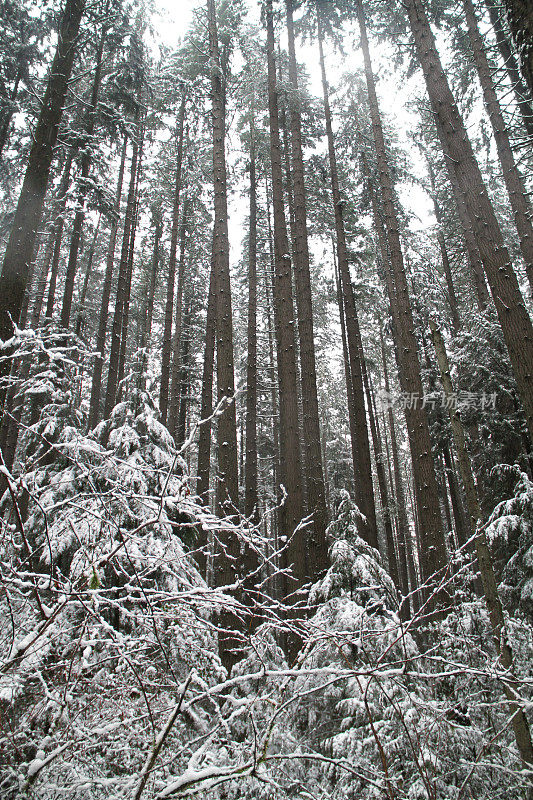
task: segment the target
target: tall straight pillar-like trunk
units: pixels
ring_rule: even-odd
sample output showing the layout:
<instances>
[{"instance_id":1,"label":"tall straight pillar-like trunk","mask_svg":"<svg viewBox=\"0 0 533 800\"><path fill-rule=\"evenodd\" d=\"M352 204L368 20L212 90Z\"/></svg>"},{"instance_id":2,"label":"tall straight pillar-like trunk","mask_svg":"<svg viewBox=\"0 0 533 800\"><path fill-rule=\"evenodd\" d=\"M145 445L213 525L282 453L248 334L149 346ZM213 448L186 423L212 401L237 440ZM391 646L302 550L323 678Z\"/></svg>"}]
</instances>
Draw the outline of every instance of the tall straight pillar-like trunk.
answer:
<instances>
[{"instance_id":1,"label":"tall straight pillar-like trunk","mask_svg":"<svg viewBox=\"0 0 533 800\"><path fill-rule=\"evenodd\" d=\"M437 129L448 167L454 174L464 200L503 333L527 422L530 439L533 442L533 326L525 305L499 225L491 203L462 118L450 88L437 51L435 41L423 4L418 0L406 0L405 4L419 61L422 67Z\"/></svg>"},{"instance_id":2,"label":"tall straight pillar-like trunk","mask_svg":"<svg viewBox=\"0 0 533 800\"><path fill-rule=\"evenodd\" d=\"M327 523L327 513L321 455L321 445L314 337L312 296L308 239L304 167L300 110L297 99L299 91L293 17L293 0L286 0L286 17L288 37L289 75L294 99L290 107L290 120L292 155L292 169L294 208L294 225L293 252L298 320L302 394L303 422L304 465L307 508L313 519L313 530L308 534L309 552L309 578L314 581L327 570L329 564L325 531Z\"/></svg>"},{"instance_id":3,"label":"tall straight pillar-like trunk","mask_svg":"<svg viewBox=\"0 0 533 800\"><path fill-rule=\"evenodd\" d=\"M127 291L129 258L129 249L131 234L131 230L134 220L136 201L137 171L141 130L140 129L140 107L137 107L135 118L135 132L132 144L132 155L129 186L125 214L115 305L111 335L111 342L107 385L104 410L104 418L108 418L114 408L117 396L122 326L122 320Z\"/></svg>"},{"instance_id":4,"label":"tall straight pillar-like trunk","mask_svg":"<svg viewBox=\"0 0 533 800\"><path fill-rule=\"evenodd\" d=\"M180 230L180 236L177 289L176 293L174 331L172 339L172 351L169 406L167 416L167 426L170 432L174 436L176 429L180 406L181 366L180 361L183 320L183 300L185 281L185 263L189 206L189 197L184 199Z\"/></svg>"},{"instance_id":5,"label":"tall straight pillar-like trunk","mask_svg":"<svg viewBox=\"0 0 533 800\"><path fill-rule=\"evenodd\" d=\"M69 254L67 265L63 300L60 320L62 325L65 329L69 326L73 297L75 277L78 269L78 258L83 225L85 217L85 206L88 189L88 181L92 158L91 140L94 132L99 93L101 81L103 55L106 36L105 27L101 33L96 55L93 80L85 127L85 133L87 140L81 159L81 165L79 177L77 205L72 228Z\"/></svg>"},{"instance_id":6,"label":"tall straight pillar-like trunk","mask_svg":"<svg viewBox=\"0 0 533 800\"><path fill-rule=\"evenodd\" d=\"M184 127L186 103L186 96L183 92L177 119L176 146L176 163L172 215L171 238L170 244L168 276L166 282L166 298L162 349L160 395L159 400L160 411L163 423L167 422L171 363L173 310L175 286L175 278L177 259L178 238L180 226L179 222L180 208L180 198L182 183L183 148L184 138Z\"/></svg>"},{"instance_id":7,"label":"tall straight pillar-like trunk","mask_svg":"<svg viewBox=\"0 0 533 800\"><path fill-rule=\"evenodd\" d=\"M323 35L319 9L317 5L318 40L322 80L326 129L328 144L332 198L334 209L337 257L346 326L346 334L353 398L353 407L356 437L357 460L354 464L354 470L357 474L356 487L359 491L355 501L366 519L363 535L373 547L378 548L377 528L369 440L365 407L360 344L361 338L354 294L350 274L343 216L343 205L339 185L328 88L323 50Z\"/></svg>"},{"instance_id":8,"label":"tall straight pillar-like trunk","mask_svg":"<svg viewBox=\"0 0 533 800\"><path fill-rule=\"evenodd\" d=\"M491 123L499 160L510 203L519 240L521 253L524 260L531 293L533 294L533 234L532 211L524 181L516 163L509 136L494 83L493 74L479 30L475 10L471 0L463 0L463 4L470 41L484 97L486 110Z\"/></svg>"},{"instance_id":9,"label":"tall straight pillar-like trunk","mask_svg":"<svg viewBox=\"0 0 533 800\"><path fill-rule=\"evenodd\" d=\"M398 338L397 349L400 384L403 392L415 400L405 410L416 490L416 496L420 519L422 569L424 580L431 582L432 576L445 570L448 563L441 517L438 490L429 431L427 412L422 403L423 392L419 355L399 233L399 225L395 205L394 188L384 138L371 61L365 21L360 1L355 0L361 35L374 144L376 155L391 271L390 286L393 292L390 300L395 332ZM431 595L431 586L428 585L430 605L437 599Z\"/></svg>"},{"instance_id":10,"label":"tall straight pillar-like trunk","mask_svg":"<svg viewBox=\"0 0 533 800\"><path fill-rule=\"evenodd\" d=\"M288 580L286 593L292 595L304 582L308 574L306 544L306 537L302 529L297 529L303 514L302 476L298 427L297 376L291 265L284 209L280 135L279 130L278 95L275 62L275 47L272 0L267 0L265 7L265 16L267 31L268 98L269 107L270 155L272 174L272 191L274 226L274 260L275 274L273 288L274 322L275 326L279 393L279 412L280 480L287 494L285 501L280 510L280 527L282 535L287 536L286 561L288 566L292 568L292 579Z\"/></svg>"},{"instance_id":11,"label":"tall straight pillar-like trunk","mask_svg":"<svg viewBox=\"0 0 533 800\"><path fill-rule=\"evenodd\" d=\"M457 299L449 257L444 236L444 229L445 229L442 212L436 194L435 178L431 164L427 159L427 163L431 187L431 197L433 204L435 216L438 227L437 235L448 292L448 298L450 309L453 329L457 332L460 327L460 319Z\"/></svg>"},{"instance_id":12,"label":"tall straight pillar-like trunk","mask_svg":"<svg viewBox=\"0 0 533 800\"><path fill-rule=\"evenodd\" d=\"M248 300L247 345L246 399L245 464L244 468L245 500L244 505L245 515L256 524L258 520L258 472L257 435L257 203L255 133L253 119L250 124L250 154L249 220L248 267Z\"/></svg>"},{"instance_id":13,"label":"tall straight pillar-like trunk","mask_svg":"<svg viewBox=\"0 0 533 800\"><path fill-rule=\"evenodd\" d=\"M213 412L213 392L214 364L216 341L215 294L214 281L214 273L211 269L209 286L206 319L205 342L201 391L200 418L201 423L199 432L196 491L198 496L205 505L209 504L210 465L211 459L211 438L212 422L210 418Z\"/></svg>"},{"instance_id":14,"label":"tall straight pillar-like trunk","mask_svg":"<svg viewBox=\"0 0 533 800\"><path fill-rule=\"evenodd\" d=\"M85 0L66 0L59 24L57 49L52 63L47 86L36 125L32 135L32 144L29 155L26 170L5 253L0 278L0 339L5 341L13 335L13 323L18 322L28 279L35 241L41 218L44 201L48 185L51 165L76 51L80 24L85 7ZM0 368L0 375L6 375L10 367L7 359Z\"/></svg>"},{"instance_id":15,"label":"tall straight pillar-like trunk","mask_svg":"<svg viewBox=\"0 0 533 800\"><path fill-rule=\"evenodd\" d=\"M113 273L116 242L119 222L120 210L127 146L127 136L124 136L113 212L114 214L110 231L102 293L98 322L96 345L96 354L93 370L88 425L89 430L95 427L99 420L102 376L108 317Z\"/></svg>"}]
</instances>

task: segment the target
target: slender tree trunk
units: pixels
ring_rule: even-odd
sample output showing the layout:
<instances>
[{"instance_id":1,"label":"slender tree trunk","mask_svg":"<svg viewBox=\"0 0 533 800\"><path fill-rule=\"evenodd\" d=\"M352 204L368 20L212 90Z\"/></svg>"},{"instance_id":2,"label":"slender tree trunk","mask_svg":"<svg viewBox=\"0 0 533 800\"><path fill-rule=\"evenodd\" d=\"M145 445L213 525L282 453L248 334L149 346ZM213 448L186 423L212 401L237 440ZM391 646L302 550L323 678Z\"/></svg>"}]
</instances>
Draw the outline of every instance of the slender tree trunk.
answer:
<instances>
[{"instance_id":1,"label":"slender tree trunk","mask_svg":"<svg viewBox=\"0 0 533 800\"><path fill-rule=\"evenodd\" d=\"M297 373L294 328L294 310L292 289L291 262L284 210L283 195L283 180L278 108L278 95L275 64L275 49L272 0L267 0L265 7L267 34L268 93L274 227L274 252L275 278L273 288L273 297L278 373L280 428L279 435L280 457L280 478L287 494L280 515L280 528L288 539L286 551L286 564L292 568L292 578L287 583L286 595L293 596L306 579L308 572L305 534L299 526L303 513L302 476L298 428Z\"/></svg>"},{"instance_id":2,"label":"slender tree trunk","mask_svg":"<svg viewBox=\"0 0 533 800\"><path fill-rule=\"evenodd\" d=\"M517 745L524 767L529 770L533 765L533 749L529 726L524 710L518 699L518 685L513 673L513 657L510 645L490 551L485 532L480 526L481 512L476 484L468 451L463 427L458 410L450 402L449 407L450 420L468 507L471 531L475 536L475 546L487 608L492 628L496 648L506 675L502 681L509 704L511 722ZM451 399L455 396L451 379L448 359L442 334L434 322L429 320L444 390L446 397Z\"/></svg>"},{"instance_id":3,"label":"slender tree trunk","mask_svg":"<svg viewBox=\"0 0 533 800\"><path fill-rule=\"evenodd\" d=\"M15 109L14 105L16 101L19 87L23 74L23 64L21 63L18 68L9 100L10 100L9 106L7 108L0 125L0 157L2 156L3 150L7 142L11 122Z\"/></svg>"},{"instance_id":4,"label":"slender tree trunk","mask_svg":"<svg viewBox=\"0 0 533 800\"><path fill-rule=\"evenodd\" d=\"M97 354L95 358L92 380L88 427L89 431L95 427L99 417L102 377L107 327L114 263L114 259L120 212L120 206L127 148L127 135L123 142L114 207L114 216L111 226L104 279L102 291L102 298L99 315L96 345Z\"/></svg>"},{"instance_id":5,"label":"slender tree trunk","mask_svg":"<svg viewBox=\"0 0 533 800\"><path fill-rule=\"evenodd\" d=\"M446 569L448 563L441 517L437 484L428 423L427 412L422 403L423 391L415 329L400 240L399 227L394 201L394 192L375 87L365 22L360 1L355 0L361 33L361 43L364 57L370 113L377 160L385 223L392 274L390 283L395 293L390 298L395 330L398 337L397 350L400 372L400 383L402 390L413 402L408 402L405 410L416 490L422 542L421 558L424 581L430 581L434 575ZM430 607L437 598L429 593Z\"/></svg>"},{"instance_id":6,"label":"slender tree trunk","mask_svg":"<svg viewBox=\"0 0 533 800\"><path fill-rule=\"evenodd\" d=\"M256 179L255 134L253 119L250 124L250 165L249 226L248 263L248 300L247 345L246 400L246 445L244 474L245 478L245 514L255 525L258 520L258 472L257 449L257 212Z\"/></svg>"},{"instance_id":7,"label":"slender tree trunk","mask_svg":"<svg viewBox=\"0 0 533 800\"><path fill-rule=\"evenodd\" d=\"M186 95L183 91L177 121L176 144L176 165L173 204L168 276L166 284L167 290L166 296L162 353L160 395L159 402L162 420L166 424L168 411L171 361L173 310L175 287L175 278L177 259L178 236L180 228L180 196L182 185L183 146L184 138L184 128L186 104Z\"/></svg>"},{"instance_id":8,"label":"slender tree trunk","mask_svg":"<svg viewBox=\"0 0 533 800\"><path fill-rule=\"evenodd\" d=\"M205 505L209 504L208 491L209 493L211 452L211 435L212 423L210 419L213 409L213 379L216 338L216 328L214 274L213 269L211 271L208 295L205 341L201 395L201 405L200 418L203 423L200 427L199 435L196 492L198 496Z\"/></svg>"},{"instance_id":9,"label":"slender tree trunk","mask_svg":"<svg viewBox=\"0 0 533 800\"><path fill-rule=\"evenodd\" d=\"M391 404L387 408L394 475L394 480L398 519L399 580L402 593L405 597L409 593L408 565L410 530L407 515L407 509L400 464L394 417ZM390 396L390 388L384 338L380 324L379 328L384 382L386 396ZM411 589L413 600L415 600L417 586L411 580Z\"/></svg>"},{"instance_id":10,"label":"slender tree trunk","mask_svg":"<svg viewBox=\"0 0 533 800\"><path fill-rule=\"evenodd\" d=\"M360 344L361 338L354 294L350 276L343 215L343 206L339 185L328 89L323 50L323 35L319 11L317 6L318 36L326 128L328 143L332 197L334 208L338 266L346 325L346 334L353 398L353 407L357 447L357 460L354 464L354 470L357 474L356 486L359 490L356 503L367 520L363 535L372 546L378 549L377 528L369 441L365 407Z\"/></svg>"},{"instance_id":11,"label":"slender tree trunk","mask_svg":"<svg viewBox=\"0 0 533 800\"><path fill-rule=\"evenodd\" d=\"M13 335L13 322L18 322L28 279L28 275L48 184L51 165L76 50L79 27L85 7L85 0L66 0L59 25L58 42L39 116L32 138L32 143L24 179L4 257L0 283L0 339L7 340ZM9 363L7 359L0 368L0 375L6 375L9 370Z\"/></svg>"},{"instance_id":12,"label":"slender tree trunk","mask_svg":"<svg viewBox=\"0 0 533 800\"><path fill-rule=\"evenodd\" d=\"M522 74L528 86L530 99L533 98L533 8L529 0L502 0L507 13L507 17L513 40L519 59Z\"/></svg>"},{"instance_id":13,"label":"slender tree trunk","mask_svg":"<svg viewBox=\"0 0 533 800\"><path fill-rule=\"evenodd\" d=\"M357 435L357 431L354 394L351 375L350 364L346 332L346 324L343 299L340 281L336 263L335 266L337 289L337 295L343 352L343 357L347 397L347 405L351 447L354 476L354 496L358 501L361 495L360 480L360 473L356 466L358 462Z\"/></svg>"},{"instance_id":14,"label":"slender tree trunk","mask_svg":"<svg viewBox=\"0 0 533 800\"><path fill-rule=\"evenodd\" d=\"M181 367L180 360L183 319L183 300L185 276L185 266L187 219L189 204L187 196L184 201L180 230L180 249L178 265L178 275L174 332L172 343L172 357L170 387L170 402L167 416L168 422L167 426L171 434L175 434L176 427L180 404L180 383Z\"/></svg>"},{"instance_id":15,"label":"slender tree trunk","mask_svg":"<svg viewBox=\"0 0 533 800\"><path fill-rule=\"evenodd\" d=\"M438 233L437 235L448 292L448 300L451 312L452 324L454 331L458 331L461 325L455 288L449 259L444 236L444 223L440 205L437 199L434 173L429 159L427 159L427 164L431 187L431 197L433 204L435 216L438 227Z\"/></svg>"},{"instance_id":16,"label":"slender tree trunk","mask_svg":"<svg viewBox=\"0 0 533 800\"><path fill-rule=\"evenodd\" d=\"M147 278L146 294L143 303L143 308L140 334L139 339L139 348L142 352L142 362L139 377L139 389L145 389L146 383L146 372L148 361L148 357L149 343L152 327L155 293L160 257L160 245L162 234L162 215L160 206L154 206L152 209L152 222L154 230L154 240L151 263Z\"/></svg>"},{"instance_id":17,"label":"slender tree trunk","mask_svg":"<svg viewBox=\"0 0 533 800\"><path fill-rule=\"evenodd\" d=\"M305 182L300 109L297 99L299 92L293 18L293 0L286 0L286 17L288 37L289 75L294 98L290 108L293 192L294 198L294 222L293 253L296 285L302 390L304 460L307 509L313 516L313 529L308 535L309 561L309 577L314 581L326 571L329 565L326 537L327 513L321 457L321 446L314 338L312 296L308 241Z\"/></svg>"},{"instance_id":18,"label":"slender tree trunk","mask_svg":"<svg viewBox=\"0 0 533 800\"><path fill-rule=\"evenodd\" d=\"M533 107L528 96L528 90L524 83L520 74L518 63L509 43L505 29L501 19L499 6L494 0L485 0L485 4L489 12L491 23L494 29L497 45L510 81L514 91L518 107L526 130L529 137L533 139Z\"/></svg>"},{"instance_id":19,"label":"slender tree trunk","mask_svg":"<svg viewBox=\"0 0 533 800\"><path fill-rule=\"evenodd\" d=\"M52 215L53 223L50 235L50 254L45 257L37 283L31 318L31 325L36 328L39 324L49 271L52 265L50 284L55 283L57 278L62 231L64 224L64 217L74 151L70 148L65 161Z\"/></svg>"},{"instance_id":20,"label":"slender tree trunk","mask_svg":"<svg viewBox=\"0 0 533 800\"><path fill-rule=\"evenodd\" d=\"M88 189L88 181L92 158L92 144L91 140L94 132L99 93L101 81L103 55L106 35L105 28L101 34L95 60L95 67L90 100L87 112L87 119L85 127L86 145L81 158L81 167L78 182L78 194L77 205L72 228L69 256L67 264L63 301L60 320L63 327L68 329L73 298L74 284L78 266L78 258L83 224L85 217L85 206Z\"/></svg>"},{"instance_id":21,"label":"slender tree trunk","mask_svg":"<svg viewBox=\"0 0 533 800\"><path fill-rule=\"evenodd\" d=\"M186 435L188 404L189 406L190 380L190 374L191 366L189 357L191 341L190 330L190 326L192 318L192 300L185 309L182 322L183 330L180 340L179 371L179 388L177 401L178 407L178 411L175 429L175 439L177 444L180 445L185 441Z\"/></svg>"},{"instance_id":22,"label":"slender tree trunk","mask_svg":"<svg viewBox=\"0 0 533 800\"><path fill-rule=\"evenodd\" d=\"M533 442L533 327L524 303L505 243L463 122L449 86L437 52L434 38L423 6L419 0L406 0L406 6L418 56L423 70L429 97L433 110L438 133L446 157L446 163L453 172L463 196L503 333L527 421L530 438Z\"/></svg>"},{"instance_id":23,"label":"slender tree trunk","mask_svg":"<svg viewBox=\"0 0 533 800\"><path fill-rule=\"evenodd\" d=\"M522 256L524 260L531 293L533 294L533 226L531 216L531 208L523 179L516 164L508 132L495 88L491 69L480 33L472 0L462 0L472 49L484 97L486 109L491 123L499 159L519 239Z\"/></svg>"},{"instance_id":24,"label":"slender tree trunk","mask_svg":"<svg viewBox=\"0 0 533 800\"><path fill-rule=\"evenodd\" d=\"M90 247L79 301L76 322L75 332L77 336L81 336L85 320L86 314L85 306L89 284L92 272L92 268L96 247L101 221L101 214L99 214L98 220Z\"/></svg>"},{"instance_id":25,"label":"slender tree trunk","mask_svg":"<svg viewBox=\"0 0 533 800\"><path fill-rule=\"evenodd\" d=\"M137 106L135 120L135 133L132 145L132 157L128 195L125 213L124 225L114 314L112 328L108 375L104 412L104 418L108 418L114 408L117 396L122 326L127 290L129 258L129 250L131 231L134 219L136 200L137 170L141 132L140 127L140 106Z\"/></svg>"}]
</instances>

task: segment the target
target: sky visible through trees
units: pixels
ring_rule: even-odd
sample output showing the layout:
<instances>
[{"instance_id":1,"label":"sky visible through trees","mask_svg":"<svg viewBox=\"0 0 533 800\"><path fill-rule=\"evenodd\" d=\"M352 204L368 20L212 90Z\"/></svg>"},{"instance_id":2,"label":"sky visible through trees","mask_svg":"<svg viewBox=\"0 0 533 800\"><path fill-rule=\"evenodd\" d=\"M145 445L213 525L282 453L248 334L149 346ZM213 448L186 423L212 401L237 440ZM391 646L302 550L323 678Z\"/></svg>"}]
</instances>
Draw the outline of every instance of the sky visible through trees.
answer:
<instances>
[{"instance_id":1,"label":"sky visible through trees","mask_svg":"<svg viewBox=\"0 0 533 800\"><path fill-rule=\"evenodd\" d=\"M0 0L0 797L9 800L127 800L198 797L210 800L511 800L533 798L533 670L533 10L522 0L189 0Z\"/></svg>"}]
</instances>

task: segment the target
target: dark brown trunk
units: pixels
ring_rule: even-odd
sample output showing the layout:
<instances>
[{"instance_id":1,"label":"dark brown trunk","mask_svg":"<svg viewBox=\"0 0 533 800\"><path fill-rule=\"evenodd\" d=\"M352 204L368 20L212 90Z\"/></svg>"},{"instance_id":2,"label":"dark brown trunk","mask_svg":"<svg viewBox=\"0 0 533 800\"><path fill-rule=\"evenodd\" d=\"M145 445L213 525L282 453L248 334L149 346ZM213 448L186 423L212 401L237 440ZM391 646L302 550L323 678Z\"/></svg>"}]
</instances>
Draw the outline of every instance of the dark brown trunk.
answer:
<instances>
[{"instance_id":1,"label":"dark brown trunk","mask_svg":"<svg viewBox=\"0 0 533 800\"><path fill-rule=\"evenodd\" d=\"M506 10L508 21L516 51L518 55L522 74L527 84L529 91L529 99L533 98L533 7L530 0L503 0L503 4Z\"/></svg>"},{"instance_id":2,"label":"dark brown trunk","mask_svg":"<svg viewBox=\"0 0 533 800\"><path fill-rule=\"evenodd\" d=\"M286 595L292 600L308 575L305 532L299 527L303 512L302 476L298 427L297 374L295 345L294 314L292 287L291 264L283 201L283 180L278 108L278 95L275 62L275 46L272 1L267 0L265 7L265 16L267 31L268 96L269 106L270 154L272 173L272 191L274 226L274 253L275 275L273 290L274 320L276 339L279 395L279 414L280 480L286 492L286 497L280 511L280 528L287 538L286 563L293 571L287 582Z\"/></svg>"},{"instance_id":3,"label":"dark brown trunk","mask_svg":"<svg viewBox=\"0 0 533 800\"><path fill-rule=\"evenodd\" d=\"M208 296L202 382L200 419L202 423L199 432L196 493L205 505L209 504L210 464L211 460L211 436L212 422L210 418L213 412L213 378L216 336L214 273L211 269Z\"/></svg>"},{"instance_id":4,"label":"dark brown trunk","mask_svg":"<svg viewBox=\"0 0 533 800\"><path fill-rule=\"evenodd\" d=\"M67 265L63 300L60 319L61 325L66 329L69 325L73 297L75 277L78 269L78 258L83 225L85 217L85 206L88 189L88 181L92 158L92 144L91 140L94 132L99 93L101 81L103 55L106 35L105 28L101 34L95 60L94 74L90 100L87 111L87 118L85 128L86 143L81 159L81 166L79 176L77 206L72 228L69 255Z\"/></svg>"},{"instance_id":5,"label":"dark brown trunk","mask_svg":"<svg viewBox=\"0 0 533 800\"><path fill-rule=\"evenodd\" d=\"M125 167L127 144L127 135L123 142L114 207L114 216L111 226L106 263L99 317L96 344L97 355L96 355L93 369L88 428L90 430L95 427L98 422L100 411L100 404L102 377L109 307L113 274L115 250L120 214L120 204Z\"/></svg>"},{"instance_id":6,"label":"dark brown trunk","mask_svg":"<svg viewBox=\"0 0 533 800\"><path fill-rule=\"evenodd\" d=\"M104 418L108 418L114 408L117 396L122 326L122 320L124 312L128 280L129 248L136 203L136 183L141 131L140 126L140 106L136 108L135 125L135 132L132 144L132 157L128 195L125 213L123 234L113 321L112 327L107 386L104 409Z\"/></svg>"},{"instance_id":7,"label":"dark brown trunk","mask_svg":"<svg viewBox=\"0 0 533 800\"><path fill-rule=\"evenodd\" d=\"M531 292L533 295L533 227L531 219L531 209L525 185L515 160L508 132L494 84L491 68L479 30L474 7L471 0L462 0L472 49L484 97L486 110L491 123L500 164L512 211Z\"/></svg>"},{"instance_id":8,"label":"dark brown trunk","mask_svg":"<svg viewBox=\"0 0 533 800\"><path fill-rule=\"evenodd\" d=\"M92 273L92 268L101 220L101 214L99 214L98 220L90 247L82 286L80 295L76 320L76 325L75 332L78 337L82 334L86 316L86 312L85 305L90 281Z\"/></svg>"},{"instance_id":9,"label":"dark brown trunk","mask_svg":"<svg viewBox=\"0 0 533 800\"><path fill-rule=\"evenodd\" d=\"M458 547L462 547L466 543L468 536L465 517L465 513L461 497L461 494L452 455L448 446L443 447L443 455L446 475L448 482L449 491L453 514Z\"/></svg>"},{"instance_id":10,"label":"dark brown trunk","mask_svg":"<svg viewBox=\"0 0 533 800\"><path fill-rule=\"evenodd\" d=\"M253 120L250 125L250 154L249 225L248 262L248 309L247 332L246 400L245 466L244 470L245 486L245 501L244 505L245 515L256 525L258 521L258 481L257 440L257 211L256 180L255 130Z\"/></svg>"},{"instance_id":11,"label":"dark brown trunk","mask_svg":"<svg viewBox=\"0 0 533 800\"><path fill-rule=\"evenodd\" d=\"M527 421L530 438L533 442L533 327L524 303L502 234L485 186L464 124L449 86L437 52L434 38L423 6L419 0L407 0L406 5L418 57L424 73L428 94L433 110L437 129L449 169L453 171L462 194L498 315Z\"/></svg>"},{"instance_id":12,"label":"dark brown trunk","mask_svg":"<svg viewBox=\"0 0 533 800\"><path fill-rule=\"evenodd\" d=\"M399 578L402 595L407 596L409 592L409 582L413 601L416 599L417 583L408 580L408 575L410 531L407 513L406 499L402 479L394 417L391 404L387 408L394 476L394 481L398 522L398 544L399 566ZM381 324L379 328L380 334L381 353L383 368L384 385L386 396L390 398L390 389L385 344Z\"/></svg>"},{"instance_id":13,"label":"dark brown trunk","mask_svg":"<svg viewBox=\"0 0 533 800\"><path fill-rule=\"evenodd\" d=\"M369 544L378 549L377 528L369 441L365 407L360 344L361 338L354 294L350 274L343 216L343 202L341 198L338 176L327 80L323 50L323 35L319 11L317 6L318 37L327 139L328 144L332 198L334 210L338 265L346 326L346 336L353 396L353 408L355 421L357 460L354 464L354 473L357 473L356 487L359 490L355 500L366 520L362 534Z\"/></svg>"},{"instance_id":14,"label":"dark brown trunk","mask_svg":"<svg viewBox=\"0 0 533 800\"><path fill-rule=\"evenodd\" d=\"M420 520L422 570L424 581L428 581L428 597L430 608L437 598L431 593L431 583L433 576L446 569L448 563L441 517L437 484L429 431L427 412L422 403L423 391L415 329L400 240L398 219L394 202L394 190L383 133L372 68L365 22L360 1L356 0L356 5L361 33L361 42L365 64L369 104L378 169L389 255L392 274L388 285L394 290L390 300L395 332L398 338L397 349L400 383L402 390L408 398L413 398L413 402L407 402L405 410L416 490L416 496Z\"/></svg>"},{"instance_id":15,"label":"dark brown trunk","mask_svg":"<svg viewBox=\"0 0 533 800\"><path fill-rule=\"evenodd\" d=\"M505 29L502 20L499 5L493 0L485 0L485 4L489 12L491 23L494 29L497 45L511 84L515 94L518 107L526 130L529 137L533 138L533 108L528 95L528 90L524 83L520 74L518 63L509 43Z\"/></svg>"},{"instance_id":16,"label":"dark brown trunk","mask_svg":"<svg viewBox=\"0 0 533 800\"><path fill-rule=\"evenodd\" d=\"M292 0L286 0L286 17L288 37L289 75L294 100L290 106L290 119L292 154L292 177L294 204L294 222L293 253L296 288L301 375L303 420L304 467L307 505L308 513L312 514L313 526L308 535L309 578L314 582L326 571L329 565L327 544L325 534L327 519L324 479L321 458L321 445L314 338L312 296L308 242L305 182L300 109L297 99L299 92L297 63L296 59Z\"/></svg>"},{"instance_id":17,"label":"dark brown trunk","mask_svg":"<svg viewBox=\"0 0 533 800\"><path fill-rule=\"evenodd\" d=\"M48 184L51 165L76 50L79 27L85 7L85 0L66 0L59 24L58 42L38 120L32 135L32 143L24 179L4 257L0 281L0 339L5 341L11 337L13 332L13 322L18 322L28 279L28 275ZM10 366L7 359L0 369L0 375L7 375Z\"/></svg>"},{"instance_id":18,"label":"dark brown trunk","mask_svg":"<svg viewBox=\"0 0 533 800\"><path fill-rule=\"evenodd\" d=\"M441 210L436 194L435 179L431 163L427 159L427 163L431 187L431 196L438 228L437 236L448 292L448 300L450 308L453 329L457 332L460 327L460 319L457 298L454 285L452 273L444 236L445 227Z\"/></svg>"},{"instance_id":19,"label":"dark brown trunk","mask_svg":"<svg viewBox=\"0 0 533 800\"><path fill-rule=\"evenodd\" d=\"M177 120L176 143L176 164L174 190L168 276L166 283L166 298L162 349L161 378L159 404L163 423L167 422L169 395L172 343L173 310L175 287L175 278L177 259L178 237L180 226L180 197L182 185L183 146L184 138L184 128L186 104L186 96L183 92Z\"/></svg>"},{"instance_id":20,"label":"dark brown trunk","mask_svg":"<svg viewBox=\"0 0 533 800\"><path fill-rule=\"evenodd\" d=\"M180 360L183 319L183 300L185 277L185 267L187 220L189 205L187 196L184 202L180 230L180 248L178 266L178 275L174 329L172 344L172 355L170 389L170 400L167 417L167 426L171 434L175 433L180 404L180 383L181 367Z\"/></svg>"}]
</instances>

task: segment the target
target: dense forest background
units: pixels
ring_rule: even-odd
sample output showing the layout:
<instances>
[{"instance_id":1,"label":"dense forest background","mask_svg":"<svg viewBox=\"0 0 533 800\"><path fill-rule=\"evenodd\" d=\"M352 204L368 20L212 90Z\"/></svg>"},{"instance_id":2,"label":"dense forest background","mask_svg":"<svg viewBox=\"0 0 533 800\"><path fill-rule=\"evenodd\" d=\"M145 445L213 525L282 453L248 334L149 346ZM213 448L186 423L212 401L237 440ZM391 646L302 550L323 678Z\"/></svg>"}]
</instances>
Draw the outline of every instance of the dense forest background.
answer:
<instances>
[{"instance_id":1,"label":"dense forest background","mask_svg":"<svg viewBox=\"0 0 533 800\"><path fill-rule=\"evenodd\" d=\"M202 0L182 36L172 40L185 9L169 6L168 31L156 0L0 0L0 693L0 795L7 800L108 800L175 797L334 800L507 800L533 797L533 749L530 730L533 695L533 213L533 8L528 0Z\"/></svg>"}]
</instances>

